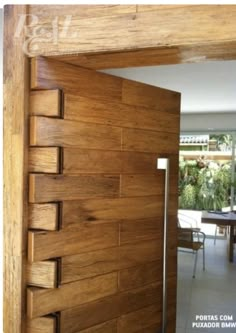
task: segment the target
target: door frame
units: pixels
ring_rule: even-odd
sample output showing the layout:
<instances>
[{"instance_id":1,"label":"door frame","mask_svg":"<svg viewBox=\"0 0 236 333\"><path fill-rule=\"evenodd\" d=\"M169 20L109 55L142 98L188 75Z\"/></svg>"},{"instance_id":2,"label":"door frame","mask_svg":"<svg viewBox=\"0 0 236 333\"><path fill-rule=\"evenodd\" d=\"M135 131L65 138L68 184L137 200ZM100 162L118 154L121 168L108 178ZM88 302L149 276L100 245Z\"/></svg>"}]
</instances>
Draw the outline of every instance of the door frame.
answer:
<instances>
[{"instance_id":1,"label":"door frame","mask_svg":"<svg viewBox=\"0 0 236 333\"><path fill-rule=\"evenodd\" d=\"M26 298L25 294L26 280L25 274L27 234L27 213L28 172L27 168L28 160L27 154L28 140L28 123L27 119L28 113L29 87L29 66L30 58L23 47L25 40L23 29L15 33L19 27L19 18L23 16L27 18L28 9L38 6L20 5L6 5L4 9L4 333L20 333L25 331L24 323ZM149 38L143 40L144 47L139 49L134 45L127 50L124 46L114 52L111 52L112 46L99 53L83 52L79 55L65 56L62 51L53 56L62 61L74 63L78 65L95 69L117 67L143 66L164 64L203 61L211 59L218 60L231 60L236 59L236 36L226 36L225 40L223 34L219 40L212 38L212 42L206 45L206 35L210 36L213 21L209 24L205 23L205 31L202 27L197 43L192 46L185 45L184 41L180 41L180 45L169 44L165 46L153 48ZM208 6L200 5L198 10L209 10ZM53 12L56 6L48 6L49 11L48 15ZM150 27L153 18L155 18L150 10ZM232 16L236 16L235 12L230 18L235 22ZM227 12L227 5L222 7ZM188 55L183 58L183 52ZM188 5L190 10L194 6ZM171 9L175 10L174 6L170 6ZM135 13L133 20L137 19ZM112 5L107 11L112 10ZM28 25L26 20L23 25ZM173 36L175 31L173 27ZM39 52L40 55L45 55Z\"/></svg>"}]
</instances>

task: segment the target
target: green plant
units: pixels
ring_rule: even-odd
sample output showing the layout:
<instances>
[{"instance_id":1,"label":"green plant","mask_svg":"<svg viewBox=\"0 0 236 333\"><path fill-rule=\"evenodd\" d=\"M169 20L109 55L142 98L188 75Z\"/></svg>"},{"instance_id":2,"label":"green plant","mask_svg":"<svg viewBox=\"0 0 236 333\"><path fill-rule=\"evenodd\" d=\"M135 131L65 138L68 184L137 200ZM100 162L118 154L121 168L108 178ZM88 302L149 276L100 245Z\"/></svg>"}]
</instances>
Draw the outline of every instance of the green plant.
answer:
<instances>
[{"instance_id":1,"label":"green plant","mask_svg":"<svg viewBox=\"0 0 236 333\"><path fill-rule=\"evenodd\" d=\"M180 159L179 186L179 207L185 209L212 210L220 210L224 207L229 205L229 200L231 181L231 169L229 164L222 165L212 162L199 160L191 161L185 161Z\"/></svg>"}]
</instances>

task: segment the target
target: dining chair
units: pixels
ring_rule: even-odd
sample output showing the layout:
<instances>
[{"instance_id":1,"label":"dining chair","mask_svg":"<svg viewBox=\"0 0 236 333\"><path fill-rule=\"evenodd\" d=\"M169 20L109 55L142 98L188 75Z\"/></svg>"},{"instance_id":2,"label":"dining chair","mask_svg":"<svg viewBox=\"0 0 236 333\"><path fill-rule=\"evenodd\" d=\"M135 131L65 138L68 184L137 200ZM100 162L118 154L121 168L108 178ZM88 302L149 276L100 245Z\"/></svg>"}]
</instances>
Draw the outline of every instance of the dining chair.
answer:
<instances>
[{"instance_id":1,"label":"dining chair","mask_svg":"<svg viewBox=\"0 0 236 333\"><path fill-rule=\"evenodd\" d=\"M178 248L182 248L190 250L192 250L195 256L194 263L193 272L193 276L191 277L195 278L197 263L198 256L198 252L201 248L203 252L203 270L205 270L205 239L206 237L204 233L194 228L182 228L178 225L178 240L177 244Z\"/></svg>"}]
</instances>

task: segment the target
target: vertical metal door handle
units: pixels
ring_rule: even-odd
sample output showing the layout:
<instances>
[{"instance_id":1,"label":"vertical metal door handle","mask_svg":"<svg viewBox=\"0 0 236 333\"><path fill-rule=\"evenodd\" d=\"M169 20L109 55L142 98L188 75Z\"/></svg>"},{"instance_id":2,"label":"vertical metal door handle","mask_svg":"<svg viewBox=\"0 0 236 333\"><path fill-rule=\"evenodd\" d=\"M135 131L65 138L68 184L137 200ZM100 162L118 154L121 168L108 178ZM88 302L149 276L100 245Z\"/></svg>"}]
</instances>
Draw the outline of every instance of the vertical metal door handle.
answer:
<instances>
[{"instance_id":1,"label":"vertical metal door handle","mask_svg":"<svg viewBox=\"0 0 236 333\"><path fill-rule=\"evenodd\" d=\"M162 316L162 333L166 333L167 323L167 240L168 234L167 230L168 224L168 212L169 190L169 159L167 158L158 158L157 161L157 169L161 170L165 170L165 184L164 205L164 218L163 239L163 300L162 305L163 309Z\"/></svg>"}]
</instances>

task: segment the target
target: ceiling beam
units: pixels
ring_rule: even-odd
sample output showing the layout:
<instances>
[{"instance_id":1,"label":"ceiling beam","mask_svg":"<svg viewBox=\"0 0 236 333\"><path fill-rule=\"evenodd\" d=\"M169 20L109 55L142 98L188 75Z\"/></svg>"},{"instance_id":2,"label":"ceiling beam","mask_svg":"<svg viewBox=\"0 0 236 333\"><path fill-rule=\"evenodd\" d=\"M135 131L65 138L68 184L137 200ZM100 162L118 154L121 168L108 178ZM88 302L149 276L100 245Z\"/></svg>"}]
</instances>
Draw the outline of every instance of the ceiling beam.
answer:
<instances>
[{"instance_id":1,"label":"ceiling beam","mask_svg":"<svg viewBox=\"0 0 236 333\"><path fill-rule=\"evenodd\" d=\"M127 6L123 5L78 6L44 6L30 5L29 8L31 28L36 32L33 38L28 37L28 51L31 56L50 56L62 61L90 68L97 69L111 68L196 62L211 60L229 60L236 59L236 31L235 27L236 15L236 5L156 5L152 6L134 5Z\"/></svg>"}]
</instances>

